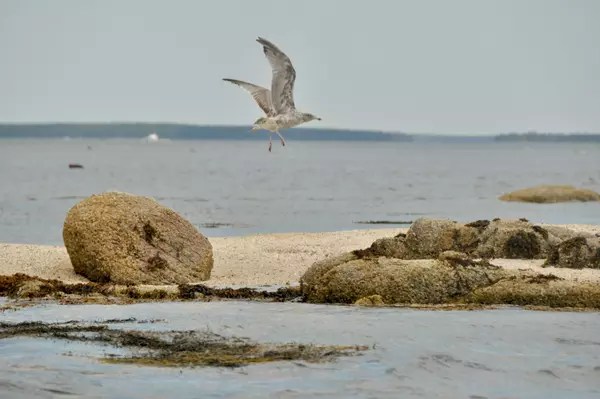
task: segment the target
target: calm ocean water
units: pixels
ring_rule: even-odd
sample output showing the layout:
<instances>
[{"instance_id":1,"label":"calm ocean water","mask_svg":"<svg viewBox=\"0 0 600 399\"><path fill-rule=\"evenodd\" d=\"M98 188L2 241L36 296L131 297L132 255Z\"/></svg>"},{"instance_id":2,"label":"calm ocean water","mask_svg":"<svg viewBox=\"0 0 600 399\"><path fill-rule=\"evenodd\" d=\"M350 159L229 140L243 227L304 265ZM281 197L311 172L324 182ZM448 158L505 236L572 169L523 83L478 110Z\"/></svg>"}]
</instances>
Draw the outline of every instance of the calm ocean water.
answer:
<instances>
[{"instance_id":1,"label":"calm ocean water","mask_svg":"<svg viewBox=\"0 0 600 399\"><path fill-rule=\"evenodd\" d=\"M462 221L499 217L526 217L535 222L600 224L600 207L597 203L536 205L500 202L497 197L507 191L539 184L571 184L600 191L600 146L591 144L314 142L291 142L283 149L275 142L273 154L267 152L267 141L205 141L145 143L133 140L94 141L90 140L0 140L0 242L60 244L63 220L70 207L88 195L113 189L152 197L176 210L210 236L293 231L323 231L375 227L353 223L362 220L413 220L420 216L453 218ZM142 304L127 306L64 306L44 305L1 314L4 321L63 321L137 317L166 319L164 323L121 326L125 328L180 329L211 329L219 333L245 336L260 341L377 345L364 356L341 359L335 364L307 365L292 363L267 364L235 370L207 368L185 370L99 364L92 357L120 351L94 345L28 338L0 339L0 396L15 398L53 398L57 397L120 398L173 397L184 398L326 398L544 398L599 398L600 390L599 313L537 312L514 310L466 312L443 312L322 306L295 303L195 302ZM230 223L234 227L208 228L206 223ZM83 163L84 169L68 169L68 163Z\"/></svg>"},{"instance_id":2,"label":"calm ocean water","mask_svg":"<svg viewBox=\"0 0 600 399\"><path fill-rule=\"evenodd\" d=\"M13 398L244 398L344 398L537 399L597 399L600 395L600 319L597 313L535 312L515 309L488 311L421 311L401 309L372 309L288 303L190 302L186 303L153 303L130 305L92 305L32 307L5 313L5 322L40 320L51 322L108 320L112 318L165 319L156 323L111 325L111 328L146 330L210 330L226 336L244 336L259 342L287 342L376 346L361 356L341 358L335 363L315 364L284 362L251 366L238 369L208 368L189 369L144 367L102 364L93 358L124 353L122 349L86 343L28 337L0 340L0 397Z\"/></svg>"},{"instance_id":3,"label":"calm ocean water","mask_svg":"<svg viewBox=\"0 0 600 399\"><path fill-rule=\"evenodd\" d=\"M331 142L290 141L283 149L276 140L271 154L267 150L267 138L263 141L171 141L148 143L138 140L0 140L0 242L62 244L62 225L69 208L88 195L109 190L117 190L153 197L182 214L208 236L240 235L254 233L305 231L324 231L378 227L354 223L366 220L410 221L422 216L451 218L462 221L499 217L526 217L535 222L600 224L600 207L597 203L540 205L501 202L496 198L504 192L539 184L568 184L600 191L600 144L513 143ZM68 163L82 163L85 169L68 169ZM212 223L230 224L221 228L209 228Z\"/></svg>"}]
</instances>

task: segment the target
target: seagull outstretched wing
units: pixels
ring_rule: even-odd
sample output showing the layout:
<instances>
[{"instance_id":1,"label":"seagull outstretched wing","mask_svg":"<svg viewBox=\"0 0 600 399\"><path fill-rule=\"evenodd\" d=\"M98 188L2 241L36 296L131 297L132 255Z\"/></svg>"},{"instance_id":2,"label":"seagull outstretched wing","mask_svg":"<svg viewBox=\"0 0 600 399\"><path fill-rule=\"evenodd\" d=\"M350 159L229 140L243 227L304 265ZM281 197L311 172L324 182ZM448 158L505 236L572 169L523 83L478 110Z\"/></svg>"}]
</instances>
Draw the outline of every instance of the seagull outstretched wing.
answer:
<instances>
[{"instance_id":1,"label":"seagull outstretched wing","mask_svg":"<svg viewBox=\"0 0 600 399\"><path fill-rule=\"evenodd\" d=\"M293 91L296 73L290 59L279 48L269 41L260 37L256 41L263 45L263 51L271 66L272 70L272 85L271 89L272 101L275 110L277 114L286 113L295 110L295 106L293 98Z\"/></svg>"},{"instance_id":2,"label":"seagull outstretched wing","mask_svg":"<svg viewBox=\"0 0 600 399\"><path fill-rule=\"evenodd\" d=\"M268 117L277 115L273 106L271 92L267 89L260 86L256 85L246 82L234 79L225 78L222 80L230 82L237 85L241 87L250 93L258 105Z\"/></svg>"}]
</instances>

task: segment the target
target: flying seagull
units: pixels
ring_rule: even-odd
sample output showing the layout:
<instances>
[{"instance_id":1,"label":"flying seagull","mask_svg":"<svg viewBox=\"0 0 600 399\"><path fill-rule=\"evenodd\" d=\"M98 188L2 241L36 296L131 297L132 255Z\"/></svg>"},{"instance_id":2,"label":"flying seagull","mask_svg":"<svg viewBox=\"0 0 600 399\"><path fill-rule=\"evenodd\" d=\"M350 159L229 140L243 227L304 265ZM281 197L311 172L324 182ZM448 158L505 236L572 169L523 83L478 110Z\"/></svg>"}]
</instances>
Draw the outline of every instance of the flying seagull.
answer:
<instances>
[{"instance_id":1,"label":"flying seagull","mask_svg":"<svg viewBox=\"0 0 600 399\"><path fill-rule=\"evenodd\" d=\"M250 93L258 105L267 116L258 118L254 123L252 130L264 129L277 134L280 138L281 144L285 147L285 141L279 130L288 129L313 120L321 120L321 118L309 113L303 113L296 109L293 98L293 90L296 76L296 72L288 56L272 43L264 38L258 37L257 42L263 45L263 51L272 69L271 90L247 82L234 79L223 78L223 80L238 85ZM270 132L269 137L269 151L271 151L272 145Z\"/></svg>"}]
</instances>

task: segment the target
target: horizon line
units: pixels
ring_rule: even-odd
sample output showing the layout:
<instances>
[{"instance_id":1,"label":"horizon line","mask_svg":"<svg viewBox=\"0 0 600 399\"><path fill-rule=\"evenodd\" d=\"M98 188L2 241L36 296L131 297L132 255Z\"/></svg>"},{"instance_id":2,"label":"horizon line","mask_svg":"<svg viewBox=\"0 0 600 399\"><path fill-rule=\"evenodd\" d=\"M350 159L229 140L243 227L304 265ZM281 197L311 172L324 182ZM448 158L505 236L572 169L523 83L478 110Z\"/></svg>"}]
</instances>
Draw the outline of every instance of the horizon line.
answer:
<instances>
[{"instance_id":1,"label":"horizon line","mask_svg":"<svg viewBox=\"0 0 600 399\"><path fill-rule=\"evenodd\" d=\"M597 133L588 131L552 132L538 131L530 129L522 131L515 131L495 133L490 132L478 133L436 132L407 132L395 130L372 129L364 128L366 129L334 127L316 127L302 126L294 129L327 130L354 131L420 136L418 135L427 136L482 137L513 134L600 134L600 132ZM249 124L207 124L187 122L147 121L106 121L102 122L94 121L83 122L79 121L58 121L46 122L32 121L28 122L20 121L0 121L0 126L13 125L13 126L44 125L133 125L137 124L144 125L156 124L173 125L179 125L203 127L224 127L245 128L253 125Z\"/></svg>"}]
</instances>

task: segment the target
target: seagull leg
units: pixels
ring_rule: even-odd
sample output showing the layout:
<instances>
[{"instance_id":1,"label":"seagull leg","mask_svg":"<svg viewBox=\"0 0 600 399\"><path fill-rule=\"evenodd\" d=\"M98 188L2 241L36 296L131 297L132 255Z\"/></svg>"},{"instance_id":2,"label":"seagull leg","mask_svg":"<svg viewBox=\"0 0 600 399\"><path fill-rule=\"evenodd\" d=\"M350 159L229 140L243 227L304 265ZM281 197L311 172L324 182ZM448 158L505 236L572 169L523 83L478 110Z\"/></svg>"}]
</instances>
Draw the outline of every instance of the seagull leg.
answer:
<instances>
[{"instance_id":1,"label":"seagull leg","mask_svg":"<svg viewBox=\"0 0 600 399\"><path fill-rule=\"evenodd\" d=\"M269 133L269 144L268 151L271 152L272 146L272 135L273 134Z\"/></svg>"},{"instance_id":2,"label":"seagull leg","mask_svg":"<svg viewBox=\"0 0 600 399\"><path fill-rule=\"evenodd\" d=\"M276 134L279 135L281 144L283 145L281 146L285 146L285 141L282 135L277 131L276 130Z\"/></svg>"}]
</instances>

